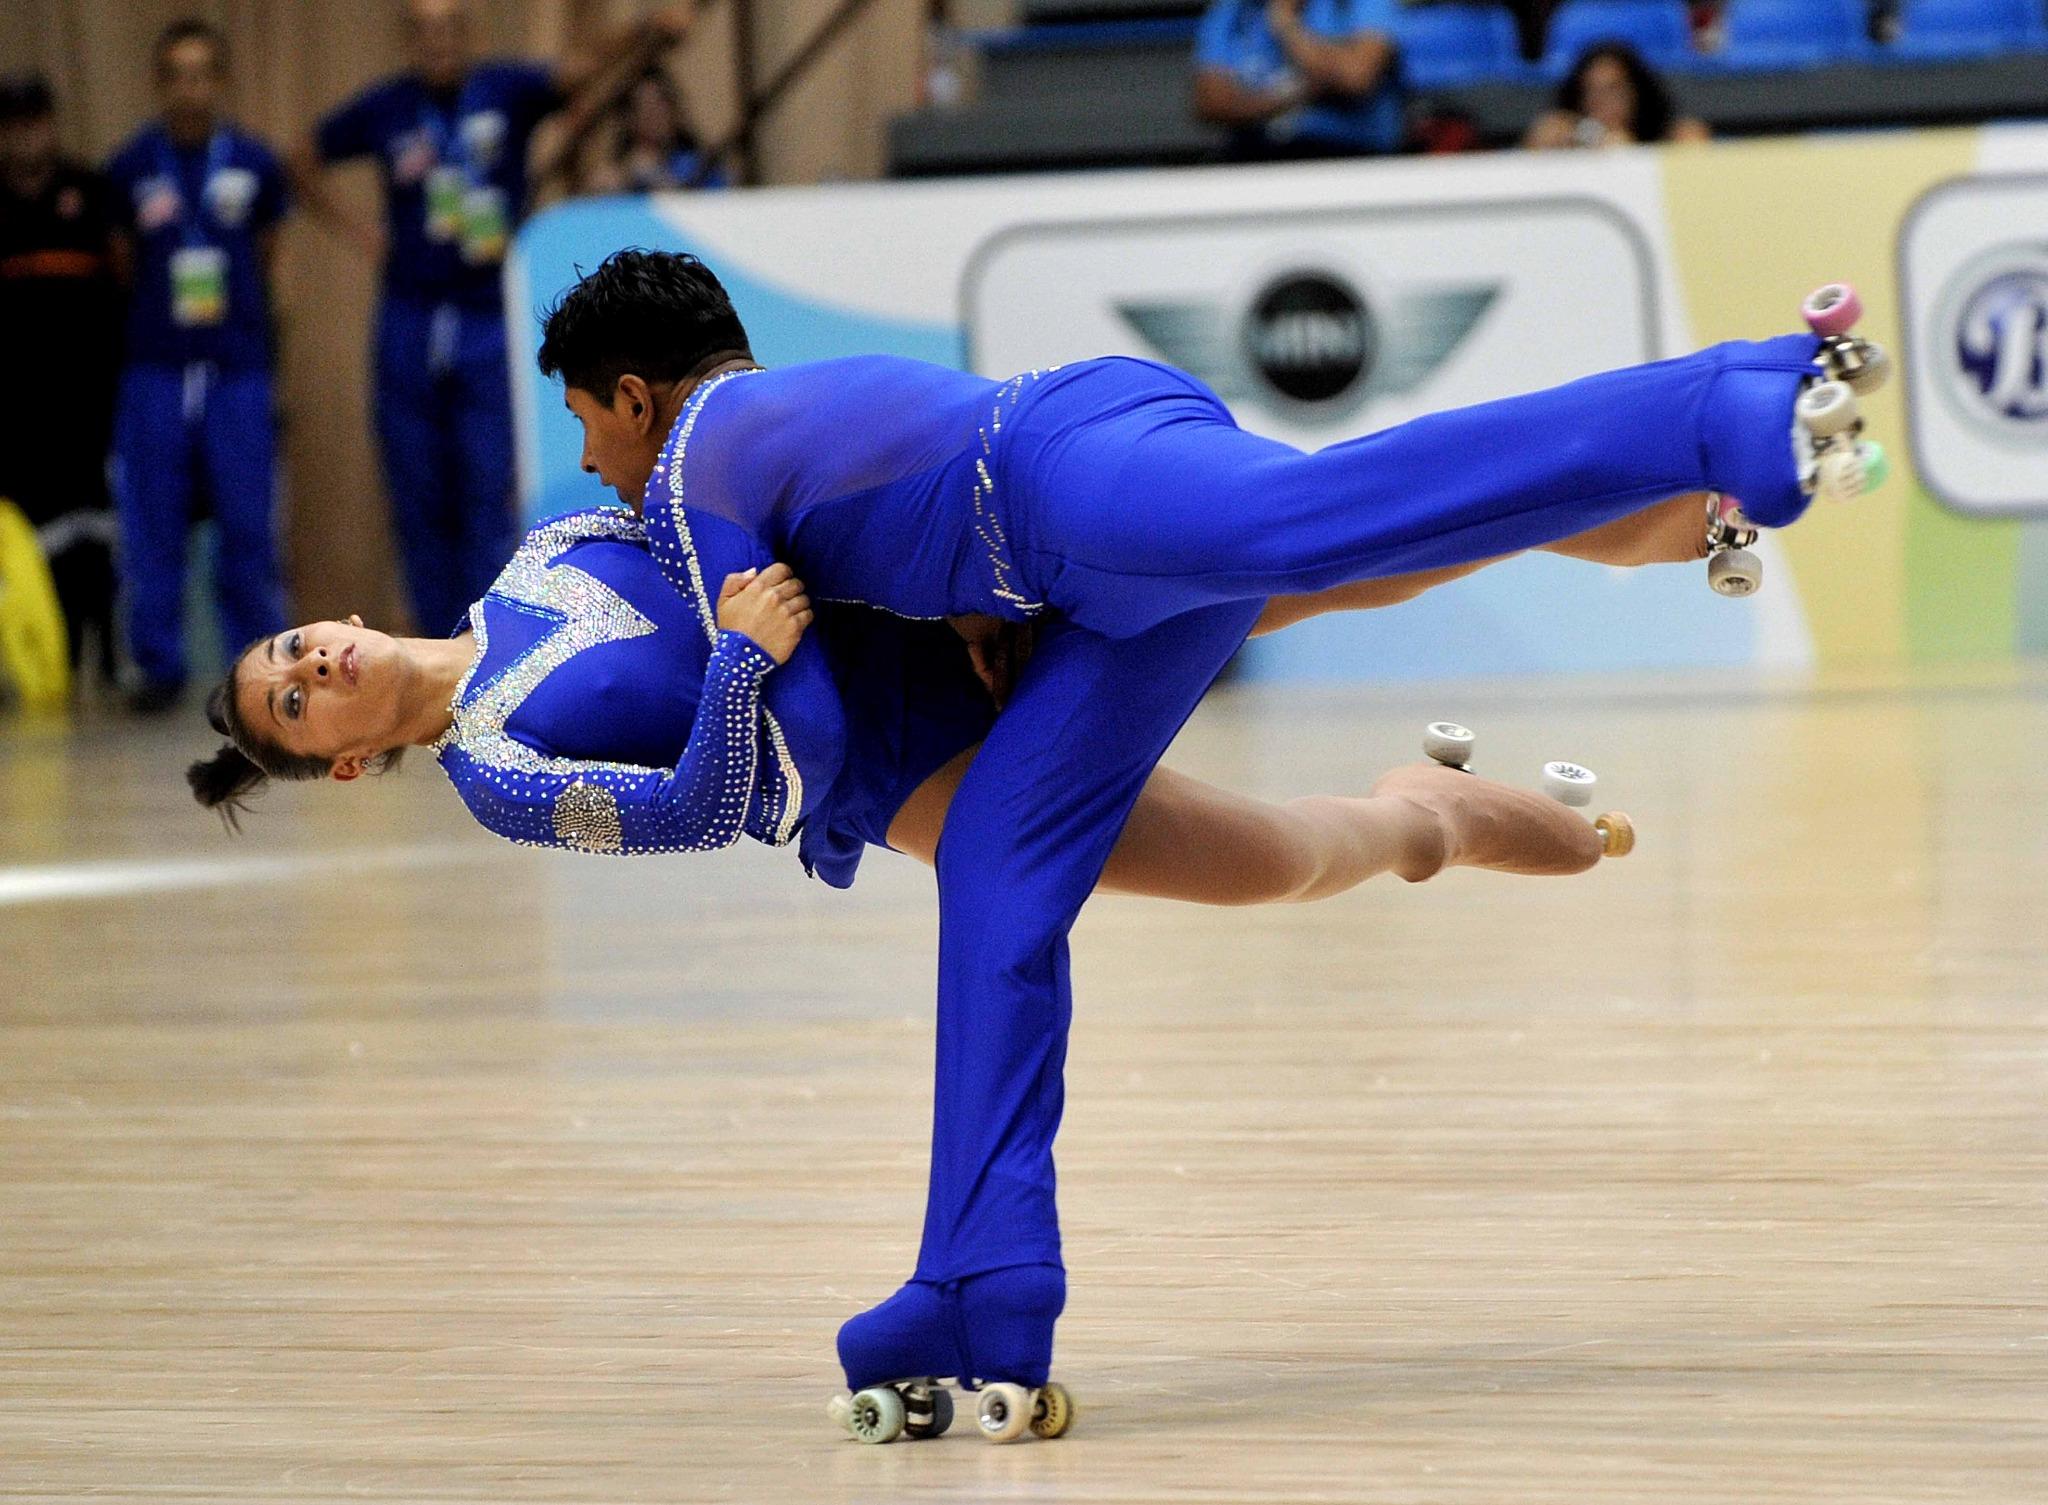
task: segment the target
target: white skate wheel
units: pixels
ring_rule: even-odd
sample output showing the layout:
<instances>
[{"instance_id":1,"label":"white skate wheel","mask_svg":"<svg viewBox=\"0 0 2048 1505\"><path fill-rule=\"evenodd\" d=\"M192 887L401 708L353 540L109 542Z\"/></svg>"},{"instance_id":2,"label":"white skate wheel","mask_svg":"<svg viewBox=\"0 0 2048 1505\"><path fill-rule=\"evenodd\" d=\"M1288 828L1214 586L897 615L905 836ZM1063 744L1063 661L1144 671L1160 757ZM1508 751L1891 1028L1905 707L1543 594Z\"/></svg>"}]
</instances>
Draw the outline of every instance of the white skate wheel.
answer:
<instances>
[{"instance_id":1,"label":"white skate wheel","mask_svg":"<svg viewBox=\"0 0 2048 1505\"><path fill-rule=\"evenodd\" d=\"M853 1436L864 1443L877 1444L892 1442L902 1433L905 1423L905 1409L902 1399L894 1389L884 1386L863 1390L853 1395L848 1403L849 1411L845 1424Z\"/></svg>"},{"instance_id":2,"label":"white skate wheel","mask_svg":"<svg viewBox=\"0 0 2048 1505\"><path fill-rule=\"evenodd\" d=\"M1850 429L1858 418L1858 408L1853 390L1844 382L1825 380L1810 385L1801 392L1796 405L1797 418L1816 439L1824 439Z\"/></svg>"},{"instance_id":3,"label":"white skate wheel","mask_svg":"<svg viewBox=\"0 0 2048 1505\"><path fill-rule=\"evenodd\" d=\"M1075 1416L1075 1406L1070 1394L1063 1385L1053 1382L1041 1388L1034 1398L1034 1413L1030 1428L1037 1437L1048 1440L1062 1436L1071 1426Z\"/></svg>"},{"instance_id":4,"label":"white skate wheel","mask_svg":"<svg viewBox=\"0 0 2048 1505\"><path fill-rule=\"evenodd\" d=\"M1580 807L1589 804L1598 781L1595 773L1575 763L1558 761L1545 764L1542 771L1543 793L1567 806Z\"/></svg>"},{"instance_id":5,"label":"white skate wheel","mask_svg":"<svg viewBox=\"0 0 2048 1505\"><path fill-rule=\"evenodd\" d=\"M1861 317L1863 312L1858 295L1850 284L1832 283L1815 290L1802 302L1801 315L1814 332L1823 336L1845 334Z\"/></svg>"},{"instance_id":6,"label":"white skate wheel","mask_svg":"<svg viewBox=\"0 0 2048 1505\"><path fill-rule=\"evenodd\" d=\"M1431 722L1426 728L1423 744L1426 755L1440 764L1463 769L1469 763L1476 738L1472 731L1460 725L1445 721Z\"/></svg>"},{"instance_id":7,"label":"white skate wheel","mask_svg":"<svg viewBox=\"0 0 2048 1505\"><path fill-rule=\"evenodd\" d=\"M1034 1408L1030 1392L1024 1386L1008 1383L987 1384L981 1391L977 1407L977 1422L982 1435L991 1442L1008 1443L1022 1437L1030 1428L1034 1415Z\"/></svg>"},{"instance_id":8,"label":"white skate wheel","mask_svg":"<svg viewBox=\"0 0 2048 1505\"><path fill-rule=\"evenodd\" d=\"M1892 369L1891 357L1882 346L1864 342L1861 347L1861 363L1855 371L1844 378L1858 396L1868 396L1880 390L1890 378Z\"/></svg>"},{"instance_id":9,"label":"white skate wheel","mask_svg":"<svg viewBox=\"0 0 2048 1505\"><path fill-rule=\"evenodd\" d=\"M1749 596L1760 589L1762 573L1761 562L1757 555L1746 549L1728 549L1709 558L1708 577L1711 588L1717 593L1729 597Z\"/></svg>"}]
</instances>

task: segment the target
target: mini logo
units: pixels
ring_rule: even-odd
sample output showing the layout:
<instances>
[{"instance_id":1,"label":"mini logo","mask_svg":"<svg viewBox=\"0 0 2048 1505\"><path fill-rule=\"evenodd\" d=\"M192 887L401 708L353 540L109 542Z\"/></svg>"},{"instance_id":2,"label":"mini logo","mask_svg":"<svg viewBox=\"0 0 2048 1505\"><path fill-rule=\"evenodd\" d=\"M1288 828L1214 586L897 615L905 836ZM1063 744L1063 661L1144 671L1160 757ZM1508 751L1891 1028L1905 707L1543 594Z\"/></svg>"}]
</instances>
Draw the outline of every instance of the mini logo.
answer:
<instances>
[{"instance_id":1,"label":"mini logo","mask_svg":"<svg viewBox=\"0 0 2048 1505\"><path fill-rule=\"evenodd\" d=\"M1297 402L1313 404L1331 401L1344 395L1373 365L1378 343L1376 328L1365 305L1345 283L1322 273L1293 273L1276 280L1254 299L1245 316L1242 334L1253 369L1278 393Z\"/></svg>"},{"instance_id":2,"label":"mini logo","mask_svg":"<svg viewBox=\"0 0 2048 1505\"><path fill-rule=\"evenodd\" d=\"M2048 438L2048 249L2007 245L1966 262L1944 288L1934 326L1940 387L1957 413L1981 434L2034 446Z\"/></svg>"},{"instance_id":3,"label":"mini logo","mask_svg":"<svg viewBox=\"0 0 2048 1505\"><path fill-rule=\"evenodd\" d=\"M1404 395L1417 389L1471 332L1501 291L1498 284L1397 288L1382 298L1376 310L1344 277L1316 268L1297 268L1260 283L1233 320L1222 302L1122 302L1117 312L1166 360L1207 382L1227 403L1250 402L1294 419L1323 423L1338 421L1372 399Z\"/></svg>"}]
</instances>

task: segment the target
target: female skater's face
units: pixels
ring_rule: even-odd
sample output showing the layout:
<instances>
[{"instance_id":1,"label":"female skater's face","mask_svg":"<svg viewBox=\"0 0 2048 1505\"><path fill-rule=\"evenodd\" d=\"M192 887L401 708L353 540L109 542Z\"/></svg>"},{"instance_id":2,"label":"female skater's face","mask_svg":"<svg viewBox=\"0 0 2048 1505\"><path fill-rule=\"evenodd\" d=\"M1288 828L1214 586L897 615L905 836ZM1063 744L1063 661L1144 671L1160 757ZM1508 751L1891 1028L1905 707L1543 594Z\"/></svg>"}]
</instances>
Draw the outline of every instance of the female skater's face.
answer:
<instances>
[{"instance_id":1,"label":"female skater's face","mask_svg":"<svg viewBox=\"0 0 2048 1505\"><path fill-rule=\"evenodd\" d=\"M620 378L609 403L573 385L565 387L565 403L583 427L584 442L580 463L582 471L596 475L630 507L638 510L666 433L652 391L640 377L629 375Z\"/></svg>"},{"instance_id":2,"label":"female skater's face","mask_svg":"<svg viewBox=\"0 0 2048 1505\"><path fill-rule=\"evenodd\" d=\"M398 745L403 693L410 667L398 640L365 627L355 615L345 622L319 622L292 628L253 645L235 667L233 689L242 726L290 753L333 760L335 778L350 779L361 773L363 762Z\"/></svg>"}]
</instances>

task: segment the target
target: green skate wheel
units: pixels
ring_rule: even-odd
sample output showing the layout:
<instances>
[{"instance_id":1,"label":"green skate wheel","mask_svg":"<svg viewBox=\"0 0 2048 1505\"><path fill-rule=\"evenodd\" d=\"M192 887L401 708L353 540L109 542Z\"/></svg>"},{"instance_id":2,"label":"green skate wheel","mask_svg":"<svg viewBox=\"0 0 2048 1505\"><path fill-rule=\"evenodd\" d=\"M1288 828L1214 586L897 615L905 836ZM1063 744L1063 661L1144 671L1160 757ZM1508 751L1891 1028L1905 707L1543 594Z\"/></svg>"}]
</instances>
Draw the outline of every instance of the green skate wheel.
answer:
<instances>
[{"instance_id":1,"label":"green skate wheel","mask_svg":"<svg viewBox=\"0 0 2048 1505\"><path fill-rule=\"evenodd\" d=\"M1863 491L1867 494L1883 486L1890 475L1889 458L1881 444L1873 441L1867 441L1862 444L1863 480Z\"/></svg>"}]
</instances>

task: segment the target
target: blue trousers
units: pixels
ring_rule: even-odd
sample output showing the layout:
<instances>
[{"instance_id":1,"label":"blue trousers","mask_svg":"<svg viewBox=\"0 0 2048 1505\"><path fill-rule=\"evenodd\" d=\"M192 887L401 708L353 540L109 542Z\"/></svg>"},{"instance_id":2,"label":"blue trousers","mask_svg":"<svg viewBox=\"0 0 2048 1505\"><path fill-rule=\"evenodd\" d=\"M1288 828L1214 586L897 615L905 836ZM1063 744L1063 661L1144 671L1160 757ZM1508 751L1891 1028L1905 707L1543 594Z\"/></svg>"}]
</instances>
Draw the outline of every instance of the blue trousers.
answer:
<instances>
[{"instance_id":1,"label":"blue trousers","mask_svg":"<svg viewBox=\"0 0 2048 1505\"><path fill-rule=\"evenodd\" d=\"M1482 560L1551 543L1683 492L1714 489L1738 498L1751 520L1782 527L1804 511L1790 442L1792 406L1801 382L1815 376L1816 337L1797 334L1763 342L1729 342L1690 356L1608 372L1544 391L1436 414L1312 453L1239 429L1215 395L1188 375L1145 362L1103 361L1056 373L1021 401L996 450L997 483L1026 591L1060 614L1110 635L1140 632L1174 615L1221 602L1314 592L1355 581Z\"/></svg>"},{"instance_id":2,"label":"blue trousers","mask_svg":"<svg viewBox=\"0 0 2048 1505\"><path fill-rule=\"evenodd\" d=\"M505 328L500 310L425 303L395 297L386 299L380 314L376 346L375 417L396 534L416 625L423 634L438 635L454 630L473 601L483 597L517 541L512 500L514 454Z\"/></svg>"},{"instance_id":3,"label":"blue trousers","mask_svg":"<svg viewBox=\"0 0 2048 1505\"><path fill-rule=\"evenodd\" d=\"M850 1387L932 1373L1043 1383L1064 1293L1051 1147L1063 1109L1062 1070L1072 1002L1066 939L1154 765L1272 596L1495 556L1558 540L1688 490L1724 489L1762 523L1788 523L1803 509L1790 440L1793 398L1814 369L1815 339L1796 337L1714 350L1430 418L1310 455L1239 430L1215 396L1183 374L1138 362L1090 363L1068 380L1048 380L1004 422L994 481L1021 577L1046 607L1038 646L949 807L936 857L940 915L937 1064L930 1182L920 1258L909 1285L840 1329L839 1353Z\"/></svg>"},{"instance_id":4,"label":"blue trousers","mask_svg":"<svg viewBox=\"0 0 2048 1505\"><path fill-rule=\"evenodd\" d=\"M271 374L266 370L226 370L200 363L184 367L136 365L124 372L118 397L114 440L124 618L131 654L144 677L153 684L180 685L187 677L183 622L187 542L195 512L195 487L203 487L216 521L215 585L224 649L229 654L284 627L284 606L274 533L276 450Z\"/></svg>"}]
</instances>

